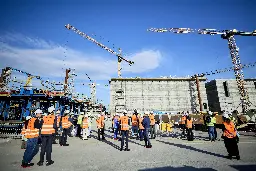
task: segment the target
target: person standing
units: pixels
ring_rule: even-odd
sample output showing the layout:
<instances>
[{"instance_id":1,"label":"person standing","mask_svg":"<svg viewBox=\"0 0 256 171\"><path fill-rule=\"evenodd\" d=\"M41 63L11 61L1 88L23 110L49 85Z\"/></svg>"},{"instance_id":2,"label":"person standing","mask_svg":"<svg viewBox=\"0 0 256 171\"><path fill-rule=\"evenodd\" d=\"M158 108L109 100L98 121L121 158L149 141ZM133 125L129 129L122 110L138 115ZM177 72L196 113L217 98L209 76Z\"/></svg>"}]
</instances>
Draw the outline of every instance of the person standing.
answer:
<instances>
[{"instance_id":1,"label":"person standing","mask_svg":"<svg viewBox=\"0 0 256 171\"><path fill-rule=\"evenodd\" d=\"M114 118L113 119L114 136L114 140L118 140L118 133L119 129L118 131L120 123L120 119L118 114L117 112Z\"/></svg>"},{"instance_id":2,"label":"person standing","mask_svg":"<svg viewBox=\"0 0 256 171\"><path fill-rule=\"evenodd\" d=\"M193 126L193 122L190 116L187 116L186 124L187 132L187 137L188 141L193 141L193 131L192 133Z\"/></svg>"},{"instance_id":3,"label":"person standing","mask_svg":"<svg viewBox=\"0 0 256 171\"><path fill-rule=\"evenodd\" d=\"M132 137L136 136L135 135L135 133L137 137L138 131L138 120L136 112L135 114L134 112L131 118L132 122Z\"/></svg>"},{"instance_id":4,"label":"person standing","mask_svg":"<svg viewBox=\"0 0 256 171\"><path fill-rule=\"evenodd\" d=\"M214 120L212 114L212 112L210 111L208 111L208 116L206 118L206 124L208 128L209 139L211 142L215 141L214 126L214 121L216 123L216 119Z\"/></svg>"},{"instance_id":5,"label":"person standing","mask_svg":"<svg viewBox=\"0 0 256 171\"><path fill-rule=\"evenodd\" d=\"M149 112L145 112L145 116L142 122L142 124L144 128L144 133L143 131L144 136L145 146L147 148L151 148L152 146L149 139L150 125L150 119L148 115L149 115Z\"/></svg>"},{"instance_id":6,"label":"person standing","mask_svg":"<svg viewBox=\"0 0 256 171\"><path fill-rule=\"evenodd\" d=\"M212 121L214 124L214 134L215 138L213 139L217 140L218 138L217 130L216 125L217 121L216 117L216 113L214 111L213 113L212 117L213 115Z\"/></svg>"},{"instance_id":7,"label":"person standing","mask_svg":"<svg viewBox=\"0 0 256 171\"><path fill-rule=\"evenodd\" d=\"M139 114L138 117L139 115L138 119L139 117L138 121L139 125L139 137L140 141L143 141L144 135L144 128L142 123L143 119L143 116Z\"/></svg>"},{"instance_id":8,"label":"person standing","mask_svg":"<svg viewBox=\"0 0 256 171\"><path fill-rule=\"evenodd\" d=\"M37 164L38 166L42 166L44 162L44 156L46 153L46 166L52 165L54 162L51 158L52 149L53 135L55 132L56 127L57 129L57 121L55 120L54 111L55 110L54 107L49 107L48 109L48 113L51 114L47 116L47 115L43 117L42 123L41 136L42 142L40 156L40 160Z\"/></svg>"},{"instance_id":9,"label":"person standing","mask_svg":"<svg viewBox=\"0 0 256 171\"><path fill-rule=\"evenodd\" d=\"M130 151L129 147L128 149L128 144L129 128L129 119L127 115L127 111L125 109L123 112L124 117L123 115L120 119L121 132L122 136L121 141L121 146L120 151L122 151L124 146L124 137L126 142L126 146L124 150L125 151Z\"/></svg>"},{"instance_id":10,"label":"person standing","mask_svg":"<svg viewBox=\"0 0 256 171\"><path fill-rule=\"evenodd\" d=\"M233 156L235 156L237 160L240 160L240 156L239 152L238 145L239 138L236 130L235 127L234 123L230 120L229 115L226 113L224 113L223 116L223 129L222 127L223 133L222 138L224 139L224 143L228 153L228 158L231 159L232 159Z\"/></svg>"},{"instance_id":11,"label":"person standing","mask_svg":"<svg viewBox=\"0 0 256 171\"><path fill-rule=\"evenodd\" d=\"M103 128L104 128L104 123L100 114L97 116L96 122L97 124L98 134L98 138L99 142L101 139L100 138L100 134L102 136L102 140L105 140Z\"/></svg>"},{"instance_id":12,"label":"person standing","mask_svg":"<svg viewBox=\"0 0 256 171\"><path fill-rule=\"evenodd\" d=\"M83 119L82 125L83 133L83 140L88 140L89 132L89 122L88 115L85 115Z\"/></svg>"},{"instance_id":13,"label":"person standing","mask_svg":"<svg viewBox=\"0 0 256 171\"><path fill-rule=\"evenodd\" d=\"M77 124L77 135L75 136L80 137L81 137L81 130L82 128L81 127L82 123L83 115L81 115L81 111L79 117L78 115Z\"/></svg>"},{"instance_id":14,"label":"person standing","mask_svg":"<svg viewBox=\"0 0 256 171\"><path fill-rule=\"evenodd\" d=\"M181 122L182 136L180 137L184 137L185 136L186 122L186 113L182 112Z\"/></svg>"},{"instance_id":15,"label":"person standing","mask_svg":"<svg viewBox=\"0 0 256 171\"><path fill-rule=\"evenodd\" d=\"M68 117L69 112L67 109L64 114L66 116L61 117L60 125L62 130L61 132L62 132L59 144L61 145L59 146L69 146L69 144L67 144L67 136L69 131L70 125L71 127L71 122L69 120L69 115Z\"/></svg>"},{"instance_id":16,"label":"person standing","mask_svg":"<svg viewBox=\"0 0 256 171\"><path fill-rule=\"evenodd\" d=\"M150 127L151 139L155 139L156 135L155 126L155 117L153 111L151 111L149 116L150 122Z\"/></svg>"},{"instance_id":17,"label":"person standing","mask_svg":"<svg viewBox=\"0 0 256 171\"><path fill-rule=\"evenodd\" d=\"M40 120L36 117L40 117L40 116L42 113L42 111L38 109L34 113L38 116L33 118L29 116L26 117L26 121L23 128L21 133L27 140L26 149L23 156L22 165L20 165L24 168L29 167L34 165L34 163L31 163L32 160L39 150L38 140L40 132L41 131L39 131L41 127Z\"/></svg>"}]
</instances>

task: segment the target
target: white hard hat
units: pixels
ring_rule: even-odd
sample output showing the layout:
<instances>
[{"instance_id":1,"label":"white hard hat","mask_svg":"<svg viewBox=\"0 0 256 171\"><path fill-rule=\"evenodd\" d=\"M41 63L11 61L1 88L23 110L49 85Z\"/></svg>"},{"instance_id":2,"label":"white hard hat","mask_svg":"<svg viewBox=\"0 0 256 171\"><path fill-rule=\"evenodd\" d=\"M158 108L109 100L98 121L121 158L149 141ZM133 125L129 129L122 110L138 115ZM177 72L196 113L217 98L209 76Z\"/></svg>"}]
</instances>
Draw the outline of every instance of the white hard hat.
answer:
<instances>
[{"instance_id":1,"label":"white hard hat","mask_svg":"<svg viewBox=\"0 0 256 171\"><path fill-rule=\"evenodd\" d=\"M105 113L106 112L102 112L101 115L104 115Z\"/></svg>"},{"instance_id":2,"label":"white hard hat","mask_svg":"<svg viewBox=\"0 0 256 171\"><path fill-rule=\"evenodd\" d=\"M44 117L45 116L49 115L47 113L43 113Z\"/></svg>"},{"instance_id":3,"label":"white hard hat","mask_svg":"<svg viewBox=\"0 0 256 171\"><path fill-rule=\"evenodd\" d=\"M38 114L42 114L43 113L42 110L38 109L33 113Z\"/></svg>"},{"instance_id":4,"label":"white hard hat","mask_svg":"<svg viewBox=\"0 0 256 171\"><path fill-rule=\"evenodd\" d=\"M56 109L52 106L48 108L48 112L51 113Z\"/></svg>"},{"instance_id":5,"label":"white hard hat","mask_svg":"<svg viewBox=\"0 0 256 171\"><path fill-rule=\"evenodd\" d=\"M31 119L32 117L31 116L27 116L26 119L27 120Z\"/></svg>"},{"instance_id":6,"label":"white hard hat","mask_svg":"<svg viewBox=\"0 0 256 171\"><path fill-rule=\"evenodd\" d=\"M127 110L122 110L124 111L122 112L127 114Z\"/></svg>"},{"instance_id":7,"label":"white hard hat","mask_svg":"<svg viewBox=\"0 0 256 171\"><path fill-rule=\"evenodd\" d=\"M149 112L147 111L146 110L145 115L149 115Z\"/></svg>"},{"instance_id":8,"label":"white hard hat","mask_svg":"<svg viewBox=\"0 0 256 171\"><path fill-rule=\"evenodd\" d=\"M84 112L80 112L80 115L84 115Z\"/></svg>"},{"instance_id":9,"label":"white hard hat","mask_svg":"<svg viewBox=\"0 0 256 171\"><path fill-rule=\"evenodd\" d=\"M64 110L66 111L63 113L68 114L71 112L69 110Z\"/></svg>"},{"instance_id":10,"label":"white hard hat","mask_svg":"<svg viewBox=\"0 0 256 171\"><path fill-rule=\"evenodd\" d=\"M84 114L84 117L88 117L87 113L85 116Z\"/></svg>"},{"instance_id":11,"label":"white hard hat","mask_svg":"<svg viewBox=\"0 0 256 171\"><path fill-rule=\"evenodd\" d=\"M99 115L98 113L97 117L101 117L100 113Z\"/></svg>"},{"instance_id":12,"label":"white hard hat","mask_svg":"<svg viewBox=\"0 0 256 171\"><path fill-rule=\"evenodd\" d=\"M57 112L56 110L56 114L60 114L60 113L59 109Z\"/></svg>"},{"instance_id":13,"label":"white hard hat","mask_svg":"<svg viewBox=\"0 0 256 171\"><path fill-rule=\"evenodd\" d=\"M207 113L210 115L212 115L212 112L210 111Z\"/></svg>"},{"instance_id":14,"label":"white hard hat","mask_svg":"<svg viewBox=\"0 0 256 171\"><path fill-rule=\"evenodd\" d=\"M225 118L229 118L229 117L228 113L224 113L222 116Z\"/></svg>"},{"instance_id":15,"label":"white hard hat","mask_svg":"<svg viewBox=\"0 0 256 171\"><path fill-rule=\"evenodd\" d=\"M152 111L150 111L150 114L154 114L154 112Z\"/></svg>"},{"instance_id":16,"label":"white hard hat","mask_svg":"<svg viewBox=\"0 0 256 171\"><path fill-rule=\"evenodd\" d=\"M87 112L87 115L90 116L92 114L89 112Z\"/></svg>"}]
</instances>

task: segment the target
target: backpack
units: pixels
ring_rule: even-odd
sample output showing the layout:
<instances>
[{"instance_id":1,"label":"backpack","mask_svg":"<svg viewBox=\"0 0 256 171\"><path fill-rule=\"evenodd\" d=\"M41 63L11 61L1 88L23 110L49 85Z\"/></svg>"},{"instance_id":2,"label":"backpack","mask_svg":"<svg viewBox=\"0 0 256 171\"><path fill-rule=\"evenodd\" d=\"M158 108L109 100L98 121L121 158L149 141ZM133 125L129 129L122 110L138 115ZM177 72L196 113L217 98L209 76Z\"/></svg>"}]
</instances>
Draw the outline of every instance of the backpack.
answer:
<instances>
[{"instance_id":1,"label":"backpack","mask_svg":"<svg viewBox=\"0 0 256 171\"><path fill-rule=\"evenodd\" d=\"M208 116L206 118L206 123L210 123L211 122L211 118L212 117Z\"/></svg>"}]
</instances>

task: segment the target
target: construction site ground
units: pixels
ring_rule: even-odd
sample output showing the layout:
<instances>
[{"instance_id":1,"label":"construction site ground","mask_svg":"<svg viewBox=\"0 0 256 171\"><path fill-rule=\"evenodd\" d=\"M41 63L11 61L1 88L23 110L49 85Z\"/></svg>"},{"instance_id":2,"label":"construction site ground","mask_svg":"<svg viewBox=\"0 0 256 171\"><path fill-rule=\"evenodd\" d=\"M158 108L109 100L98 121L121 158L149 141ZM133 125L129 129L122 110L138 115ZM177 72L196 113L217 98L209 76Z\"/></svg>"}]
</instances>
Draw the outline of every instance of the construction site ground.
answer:
<instances>
[{"instance_id":1,"label":"construction site ground","mask_svg":"<svg viewBox=\"0 0 256 171\"><path fill-rule=\"evenodd\" d=\"M53 145L52 159L56 162L53 165L40 167L36 165L26 170L45 171L43 170L52 171L91 171L96 170L109 171L113 170L124 171L145 171L184 170L188 171L193 170L219 170L223 171L240 170L256 170L256 138L253 133L247 133L241 132L239 147L240 151L241 161L225 159L227 154L223 141L210 142L205 140L208 136L206 132L195 131L196 139L191 142L182 139L178 139L180 131L178 130L173 130L178 134L170 136L161 137L151 140L153 146L150 150L144 147L144 142L134 139L130 139L129 144L130 151L119 151L121 141L113 141L113 133L110 133L109 129L105 131L106 135L106 141L97 141L96 127L93 124L93 129L92 138L84 141L76 137L69 137L67 142L71 145L67 147L61 147L58 145ZM14 171L25 170L20 166L24 150L21 149L21 140L0 139L0 162L1 170L6 171ZM32 162L37 163L39 160L39 154L37 154ZM111 122L108 120L106 128L110 127Z\"/></svg>"}]
</instances>

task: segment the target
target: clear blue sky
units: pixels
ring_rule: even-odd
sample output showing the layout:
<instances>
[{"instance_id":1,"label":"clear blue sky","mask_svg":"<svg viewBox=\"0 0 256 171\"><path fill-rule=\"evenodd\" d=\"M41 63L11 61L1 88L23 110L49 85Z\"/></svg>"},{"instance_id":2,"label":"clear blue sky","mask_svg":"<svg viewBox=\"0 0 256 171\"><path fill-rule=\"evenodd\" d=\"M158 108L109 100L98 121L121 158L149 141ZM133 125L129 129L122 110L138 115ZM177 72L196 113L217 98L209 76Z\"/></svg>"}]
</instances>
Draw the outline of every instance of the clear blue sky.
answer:
<instances>
[{"instance_id":1,"label":"clear blue sky","mask_svg":"<svg viewBox=\"0 0 256 171\"><path fill-rule=\"evenodd\" d=\"M151 27L161 28L166 27L183 27L198 28L235 29L246 31L252 31L256 29L255 17L256 13L256 1L232 0L193 0L174 1L168 0L121 0L97 0L75 1L59 0L49 1L30 0L16 1L10 0L6 2L0 1L0 19L1 23L0 34L2 40L1 49L8 44L8 50L0 53L0 69L8 65L53 79L60 80L56 74L48 76L51 71L57 73L62 70L51 70L52 66L48 63L52 60L55 66L64 65L65 61L72 66L77 66L79 75L89 74L96 82L103 86L97 90L97 97L107 104L109 103L109 90L103 87L111 77L117 77L116 64L116 57L92 43L67 30L64 25L69 23L89 35L96 34L95 39L112 48L107 40L117 45L114 47L121 47L128 57L141 65L131 69L123 63L123 70L129 70L123 73L123 77L154 77L174 75L179 76L184 76L232 66L227 41L217 36L189 34L155 33L145 31ZM240 55L242 63L256 62L256 37L247 37L237 36L236 40L240 50ZM82 82L89 83L85 76L77 80L76 90L80 92L89 93L89 88L78 84ZM223 78L234 78L233 72L209 76L208 79ZM243 70L246 78L256 77L256 68ZM39 46L31 46L32 42L38 44L39 40L54 44L51 52L51 47ZM60 52L54 49L56 44L68 50ZM53 59L63 60L63 63L59 63ZM79 63L84 59L86 64ZM16 60L19 56L23 60ZM49 68L41 66L46 64ZM28 41L22 41L23 37Z\"/></svg>"}]
</instances>

